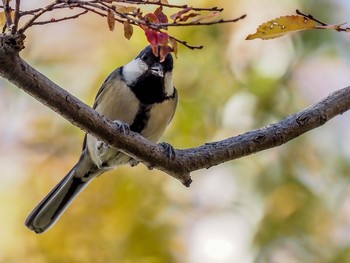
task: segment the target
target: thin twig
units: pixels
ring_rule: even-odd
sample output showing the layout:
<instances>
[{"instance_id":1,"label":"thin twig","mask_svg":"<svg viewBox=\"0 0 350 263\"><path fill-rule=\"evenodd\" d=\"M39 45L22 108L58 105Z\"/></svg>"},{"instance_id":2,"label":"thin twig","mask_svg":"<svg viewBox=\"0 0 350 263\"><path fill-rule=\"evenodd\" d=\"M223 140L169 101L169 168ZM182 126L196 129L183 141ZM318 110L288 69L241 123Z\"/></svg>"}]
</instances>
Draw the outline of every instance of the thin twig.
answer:
<instances>
[{"instance_id":1,"label":"thin twig","mask_svg":"<svg viewBox=\"0 0 350 263\"><path fill-rule=\"evenodd\" d=\"M15 8L14 19L14 25L12 29L12 34L13 34L17 31L20 15L20 2L21 2L20 0L16 0Z\"/></svg>"},{"instance_id":2,"label":"thin twig","mask_svg":"<svg viewBox=\"0 0 350 263\"><path fill-rule=\"evenodd\" d=\"M6 26L9 30L12 27L13 23L11 15L11 7L9 5L9 0L2 0L3 4L4 11L6 20Z\"/></svg>"},{"instance_id":3,"label":"thin twig","mask_svg":"<svg viewBox=\"0 0 350 263\"><path fill-rule=\"evenodd\" d=\"M53 18L49 20L45 21L34 22L33 21L32 26L37 25L42 25L58 22L74 19L75 19L89 12L88 10L86 10L82 11L82 12L75 15L65 17L57 19Z\"/></svg>"},{"instance_id":4,"label":"thin twig","mask_svg":"<svg viewBox=\"0 0 350 263\"><path fill-rule=\"evenodd\" d=\"M204 47L203 45L197 46L190 45L185 41L183 41L172 36L170 38L174 39L177 42L183 45L192 50L198 49L202 49Z\"/></svg>"},{"instance_id":5,"label":"thin twig","mask_svg":"<svg viewBox=\"0 0 350 263\"><path fill-rule=\"evenodd\" d=\"M188 26L195 26L212 25L224 23L233 23L243 19L248 15L245 14L235 19L230 19L226 20L222 19L214 21L204 22L198 22L180 23L177 22L173 23L161 23L157 24L149 23L153 26L157 26L163 28L169 27Z\"/></svg>"},{"instance_id":6,"label":"thin twig","mask_svg":"<svg viewBox=\"0 0 350 263\"><path fill-rule=\"evenodd\" d=\"M297 9L296 12L298 15L304 16L304 17L316 22L322 25L323 26L327 26L329 25L325 23L320 21L321 20L316 19L310 14L305 14L301 12Z\"/></svg>"},{"instance_id":7,"label":"thin twig","mask_svg":"<svg viewBox=\"0 0 350 263\"><path fill-rule=\"evenodd\" d=\"M20 30L19 28L19 33L21 33L21 34L25 32L39 17L45 13L51 11L59 4L61 4L57 1L54 2L43 8L35 14L33 16Z\"/></svg>"},{"instance_id":8,"label":"thin twig","mask_svg":"<svg viewBox=\"0 0 350 263\"><path fill-rule=\"evenodd\" d=\"M191 10L196 11L209 11L221 12L225 9L222 8L214 7L209 8L193 7L186 4L184 5L178 5L162 3L161 1L156 2L145 0L147 1L143 1L123 0L119 0L117 1L113 1L111 2L125 3L135 5L155 5L162 6L170 8L176 8L180 9L191 8ZM98 0L94 2L105 2L109 3L111 1L109 1Z\"/></svg>"}]
</instances>

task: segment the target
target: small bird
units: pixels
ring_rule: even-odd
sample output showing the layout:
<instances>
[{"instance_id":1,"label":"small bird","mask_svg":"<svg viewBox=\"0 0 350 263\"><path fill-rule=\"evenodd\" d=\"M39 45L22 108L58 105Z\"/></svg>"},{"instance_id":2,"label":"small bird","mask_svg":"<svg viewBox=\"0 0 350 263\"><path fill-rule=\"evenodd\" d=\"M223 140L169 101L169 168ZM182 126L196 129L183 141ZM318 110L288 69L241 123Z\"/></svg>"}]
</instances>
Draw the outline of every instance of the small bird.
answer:
<instances>
[{"instance_id":1,"label":"small bird","mask_svg":"<svg viewBox=\"0 0 350 263\"><path fill-rule=\"evenodd\" d=\"M170 53L163 59L154 55L151 46L147 46L136 58L127 64L114 70L103 83L97 94L93 107L96 111L118 124L123 125L123 129L129 129L140 134L151 141L157 142L174 116L178 99L177 92L173 84L172 72L173 68L173 59ZM103 173L120 165L129 163L132 167L137 164L136 160L96 139L91 134L85 134L82 153L78 162L70 171L33 210L26 220L25 225L36 233L43 233L55 223L78 194L95 178Z\"/></svg>"}]
</instances>

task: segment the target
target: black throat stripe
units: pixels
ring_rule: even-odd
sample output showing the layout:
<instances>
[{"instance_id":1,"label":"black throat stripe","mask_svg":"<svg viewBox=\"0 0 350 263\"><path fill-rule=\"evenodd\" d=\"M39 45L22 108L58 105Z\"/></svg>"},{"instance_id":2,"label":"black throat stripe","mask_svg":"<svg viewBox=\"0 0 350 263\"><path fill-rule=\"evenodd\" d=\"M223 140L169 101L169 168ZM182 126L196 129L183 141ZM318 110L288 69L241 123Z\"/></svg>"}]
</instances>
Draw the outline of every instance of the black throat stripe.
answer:
<instances>
[{"instance_id":1,"label":"black throat stripe","mask_svg":"<svg viewBox=\"0 0 350 263\"><path fill-rule=\"evenodd\" d=\"M141 104L139 109L135 117L134 121L130 126L130 130L134 132L140 133L144 130L147 125L148 121L150 117L150 113L151 105L145 105Z\"/></svg>"}]
</instances>

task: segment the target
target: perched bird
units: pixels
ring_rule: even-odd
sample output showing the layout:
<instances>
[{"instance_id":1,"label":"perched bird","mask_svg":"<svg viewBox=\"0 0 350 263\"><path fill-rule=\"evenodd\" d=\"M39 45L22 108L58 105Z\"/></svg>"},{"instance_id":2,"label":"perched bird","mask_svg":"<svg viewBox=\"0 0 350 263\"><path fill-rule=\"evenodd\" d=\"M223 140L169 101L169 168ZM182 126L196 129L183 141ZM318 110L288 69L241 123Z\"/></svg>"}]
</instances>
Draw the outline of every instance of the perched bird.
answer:
<instances>
[{"instance_id":1,"label":"perched bird","mask_svg":"<svg viewBox=\"0 0 350 263\"><path fill-rule=\"evenodd\" d=\"M161 61L160 57L154 56L151 46L147 46L136 58L129 63L113 71L105 81L98 92L93 107L99 113L116 122L128 124L130 130L139 133L153 142L157 142L172 119L177 105L178 97L177 92L173 84L172 72L173 68L173 59L170 53ZM136 165L137 161L100 141L87 133L84 140L82 153L78 162L71 170L51 191L37 206L28 217L24 225L37 233L42 233L52 226L78 194L95 178L105 172L123 164Z\"/></svg>"}]
</instances>

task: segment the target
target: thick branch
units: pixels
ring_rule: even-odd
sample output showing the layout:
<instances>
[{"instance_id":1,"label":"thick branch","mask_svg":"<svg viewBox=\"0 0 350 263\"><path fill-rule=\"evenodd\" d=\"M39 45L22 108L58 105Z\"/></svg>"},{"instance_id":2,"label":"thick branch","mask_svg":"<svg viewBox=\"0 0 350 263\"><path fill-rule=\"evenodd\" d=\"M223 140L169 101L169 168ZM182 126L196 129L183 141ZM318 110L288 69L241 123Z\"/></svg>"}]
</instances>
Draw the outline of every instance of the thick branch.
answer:
<instances>
[{"instance_id":1,"label":"thick branch","mask_svg":"<svg viewBox=\"0 0 350 263\"><path fill-rule=\"evenodd\" d=\"M0 75L7 79L61 115L73 124L109 144L145 163L149 167L156 168L165 172L178 179L187 186L191 183L190 172L201 169L210 167L283 144L309 131L322 125L332 118L350 109L350 87L344 88L333 93L313 106L294 114L279 122L241 135L216 142L208 143L200 147L183 150L175 150L176 156L172 161L165 155L162 147L151 142L136 133L124 134L118 130L114 123L99 114L94 110L58 86L28 64L16 54L21 47L15 48L11 47L17 40L8 35L0 35Z\"/></svg>"}]
</instances>

